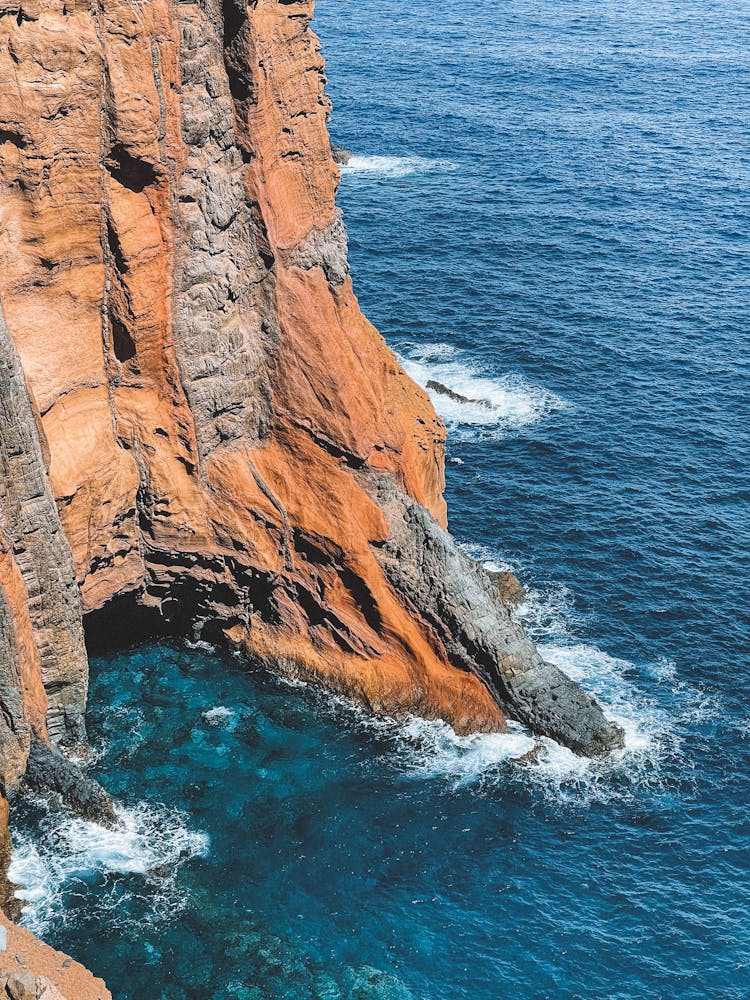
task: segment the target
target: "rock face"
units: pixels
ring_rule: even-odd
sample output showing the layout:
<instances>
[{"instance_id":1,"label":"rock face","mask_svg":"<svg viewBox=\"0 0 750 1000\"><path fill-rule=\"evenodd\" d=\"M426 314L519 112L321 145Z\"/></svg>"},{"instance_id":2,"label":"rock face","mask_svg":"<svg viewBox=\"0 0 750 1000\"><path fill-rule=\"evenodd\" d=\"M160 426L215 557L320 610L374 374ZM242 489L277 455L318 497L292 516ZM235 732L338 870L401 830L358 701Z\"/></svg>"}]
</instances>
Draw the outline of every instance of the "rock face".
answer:
<instances>
[{"instance_id":1,"label":"rock face","mask_svg":"<svg viewBox=\"0 0 750 1000\"><path fill-rule=\"evenodd\" d=\"M496 580L456 547L449 534L439 526L424 508L381 480L378 497L389 524L388 540L379 552L379 561L396 591L408 595L417 613L434 633L434 643L444 648L451 662L465 664L486 684L504 710L536 732L552 737L582 755L599 756L623 744L622 730L605 718L598 703L555 666L544 661L518 625L512 621L508 608L500 599Z\"/></svg>"},{"instance_id":2,"label":"rock face","mask_svg":"<svg viewBox=\"0 0 750 1000\"><path fill-rule=\"evenodd\" d=\"M15 1000L112 1000L111 995L102 980L94 978L86 969L63 954L39 942L28 932L10 923L0 914L0 997Z\"/></svg>"},{"instance_id":3,"label":"rock face","mask_svg":"<svg viewBox=\"0 0 750 1000\"><path fill-rule=\"evenodd\" d=\"M340 175L331 155L323 59L311 28L311 0L224 0L0 1L0 358L0 677L2 789L11 787L24 771L31 743L83 741L87 668L83 626L91 643L172 630L230 642L250 657L356 697L375 711L445 718L460 731L502 729L507 713L587 754L619 746L623 736L567 678L542 661L511 619L497 589L447 536L443 484L444 430L425 393L411 382L357 306L347 272L345 230L334 200Z\"/></svg>"},{"instance_id":4,"label":"rock face","mask_svg":"<svg viewBox=\"0 0 750 1000\"><path fill-rule=\"evenodd\" d=\"M87 777L77 764L67 758L54 746L39 739L36 734L32 734L25 778L27 785L36 791L57 793L70 810L85 819L107 826L116 825L117 818L111 798L97 782Z\"/></svg>"},{"instance_id":5,"label":"rock face","mask_svg":"<svg viewBox=\"0 0 750 1000\"><path fill-rule=\"evenodd\" d=\"M622 744L622 734L570 680L542 659L511 618L496 583L457 549L446 530L443 467L445 432L425 393L410 380L358 307L348 275L345 228L334 201L340 173L332 158L323 59L311 28L312 0L17 0L0 0L0 856L8 856L6 795L27 771L30 785L58 791L84 815L111 822L112 805L53 746L85 742L86 645L173 631L231 643L248 657L355 697L375 711L446 719L461 732L503 729L507 714L583 753L599 754ZM80 981L65 995L64 979L51 977L63 996L108 996L101 985ZM5 985L7 992L41 989L37 979Z\"/></svg>"}]
</instances>

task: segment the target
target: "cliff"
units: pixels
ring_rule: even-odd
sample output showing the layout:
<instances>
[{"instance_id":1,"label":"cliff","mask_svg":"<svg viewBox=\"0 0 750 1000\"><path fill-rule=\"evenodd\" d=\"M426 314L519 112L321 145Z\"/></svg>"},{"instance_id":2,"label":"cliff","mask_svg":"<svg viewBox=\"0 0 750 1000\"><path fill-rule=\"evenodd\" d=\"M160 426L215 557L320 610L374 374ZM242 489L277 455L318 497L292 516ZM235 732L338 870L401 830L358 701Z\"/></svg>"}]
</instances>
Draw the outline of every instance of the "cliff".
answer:
<instances>
[{"instance_id":1,"label":"cliff","mask_svg":"<svg viewBox=\"0 0 750 1000\"><path fill-rule=\"evenodd\" d=\"M11 790L25 771L30 746L84 742L88 646L169 631L230 643L251 658L292 675L315 679L379 712L444 718L460 732L503 729L507 714L583 753L602 753L622 743L622 734L568 678L542 659L512 619L492 580L457 549L445 528L443 457L445 432L424 392L412 383L358 307L347 271L345 229L334 199L340 176L331 156L323 59L311 26L312 0L201 0L0 0L0 672L0 789Z\"/></svg>"}]
</instances>

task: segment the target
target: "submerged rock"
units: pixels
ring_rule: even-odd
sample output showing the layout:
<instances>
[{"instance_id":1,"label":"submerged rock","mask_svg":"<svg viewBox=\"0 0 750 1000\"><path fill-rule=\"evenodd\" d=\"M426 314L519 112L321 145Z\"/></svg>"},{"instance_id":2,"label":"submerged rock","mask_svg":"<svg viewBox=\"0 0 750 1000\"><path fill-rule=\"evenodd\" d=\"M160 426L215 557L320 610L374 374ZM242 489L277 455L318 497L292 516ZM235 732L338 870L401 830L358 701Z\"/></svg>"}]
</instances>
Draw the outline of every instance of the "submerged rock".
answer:
<instances>
[{"instance_id":1,"label":"submerged rock","mask_svg":"<svg viewBox=\"0 0 750 1000\"><path fill-rule=\"evenodd\" d=\"M468 397L456 392L437 380L429 379L426 384L427 388L456 402L464 404L470 404L482 406L488 409L495 409L494 405L491 401L484 399L477 399Z\"/></svg>"}]
</instances>

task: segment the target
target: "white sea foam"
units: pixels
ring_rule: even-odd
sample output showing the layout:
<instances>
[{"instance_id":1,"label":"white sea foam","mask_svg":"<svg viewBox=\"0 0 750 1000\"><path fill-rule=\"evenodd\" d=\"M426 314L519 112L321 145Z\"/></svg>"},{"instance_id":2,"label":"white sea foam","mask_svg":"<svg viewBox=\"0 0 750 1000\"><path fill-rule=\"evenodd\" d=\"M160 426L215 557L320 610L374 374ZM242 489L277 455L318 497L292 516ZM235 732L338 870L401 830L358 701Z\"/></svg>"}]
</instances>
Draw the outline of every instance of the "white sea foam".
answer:
<instances>
[{"instance_id":1,"label":"white sea foam","mask_svg":"<svg viewBox=\"0 0 750 1000\"><path fill-rule=\"evenodd\" d=\"M507 762L521 758L534 749L535 740L519 726L511 724L507 733L476 734L460 737L450 726L443 722L412 718L401 725L401 735L411 746L413 761L410 770L412 774L425 777L443 777L451 779L456 785L472 784L479 779L489 770Z\"/></svg>"},{"instance_id":2,"label":"white sea foam","mask_svg":"<svg viewBox=\"0 0 750 1000\"><path fill-rule=\"evenodd\" d=\"M231 709L223 705L219 705L202 712L202 718L210 725L215 727L226 726L229 722L235 718L235 712Z\"/></svg>"},{"instance_id":3,"label":"white sea foam","mask_svg":"<svg viewBox=\"0 0 750 1000\"><path fill-rule=\"evenodd\" d=\"M183 637L183 641L186 647L192 650L204 652L210 655L215 655L218 647L199 638L191 640Z\"/></svg>"},{"instance_id":4,"label":"white sea foam","mask_svg":"<svg viewBox=\"0 0 750 1000\"><path fill-rule=\"evenodd\" d=\"M675 663L661 659L641 665L611 655L593 643L580 639L586 620L575 611L572 595L563 585L527 586L527 600L513 612L537 644L541 654L598 698L607 716L619 723L625 731L625 747L598 761L581 757L551 739L534 736L518 724L511 723L507 734L479 734L467 737L458 736L446 723L413 719L403 723L371 723L389 726L397 741L404 771L409 775L484 789L497 785L501 791L514 776L558 804L577 806L633 796L640 787L663 787L668 761L685 760L682 750L683 735L697 723L714 719L722 709L716 697L681 680ZM523 568L484 546L463 545L464 550L492 571L511 570L528 582Z\"/></svg>"},{"instance_id":5,"label":"white sea foam","mask_svg":"<svg viewBox=\"0 0 750 1000\"><path fill-rule=\"evenodd\" d=\"M449 160L441 159L428 159L417 156L409 156L405 157L369 155L352 155L348 162L340 167L342 175L364 175L388 178L399 178L417 174L439 173L457 170L457 165Z\"/></svg>"},{"instance_id":6,"label":"white sea foam","mask_svg":"<svg viewBox=\"0 0 750 1000\"><path fill-rule=\"evenodd\" d=\"M107 876L140 876L150 883L148 893L153 914L159 917L179 911L182 901L174 880L177 872L187 858L206 855L209 849L209 838L205 833L190 828L186 814L159 804L141 802L132 807L117 806L118 825L111 829L73 817L64 812L49 812L44 816L34 837L24 834L15 836L9 879L19 885L16 895L26 903L23 913L23 924L37 933L42 933L52 920L64 917L65 892L73 892L80 883ZM102 896L101 905L106 906L106 899Z\"/></svg>"},{"instance_id":7,"label":"white sea foam","mask_svg":"<svg viewBox=\"0 0 750 1000\"><path fill-rule=\"evenodd\" d=\"M513 374L498 376L450 345L439 343L433 344L410 345L399 353L399 360L409 375L429 393L436 410L448 426L453 437L501 437L536 423L552 412L563 409L568 405L560 397Z\"/></svg>"}]
</instances>

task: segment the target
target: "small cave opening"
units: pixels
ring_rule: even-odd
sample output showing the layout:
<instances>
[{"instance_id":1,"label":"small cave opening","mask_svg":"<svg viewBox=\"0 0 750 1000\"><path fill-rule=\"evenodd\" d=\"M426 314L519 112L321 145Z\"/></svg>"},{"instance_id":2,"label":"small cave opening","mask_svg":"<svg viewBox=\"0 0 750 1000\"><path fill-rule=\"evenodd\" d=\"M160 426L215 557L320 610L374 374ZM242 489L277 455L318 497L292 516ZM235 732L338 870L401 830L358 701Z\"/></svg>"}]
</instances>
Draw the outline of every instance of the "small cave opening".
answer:
<instances>
[{"instance_id":1,"label":"small cave opening","mask_svg":"<svg viewBox=\"0 0 750 1000\"><path fill-rule=\"evenodd\" d=\"M132 336L129 331L121 321L115 316L110 316L110 325L112 337L112 344L115 356L119 362L124 363L130 360L136 356L136 347Z\"/></svg>"},{"instance_id":2,"label":"small cave opening","mask_svg":"<svg viewBox=\"0 0 750 1000\"><path fill-rule=\"evenodd\" d=\"M117 143L110 151L105 161L106 168L112 177L123 186L136 193L142 192L145 188L154 184L157 178L157 171L155 165L147 161L134 156L125 149L123 145Z\"/></svg>"},{"instance_id":3,"label":"small cave opening","mask_svg":"<svg viewBox=\"0 0 750 1000\"><path fill-rule=\"evenodd\" d=\"M156 639L174 635L176 631L173 622L165 620L157 607L143 605L135 592L117 595L101 608L88 612L84 618L84 631L87 650L90 655L98 655L114 650L129 648Z\"/></svg>"}]
</instances>

